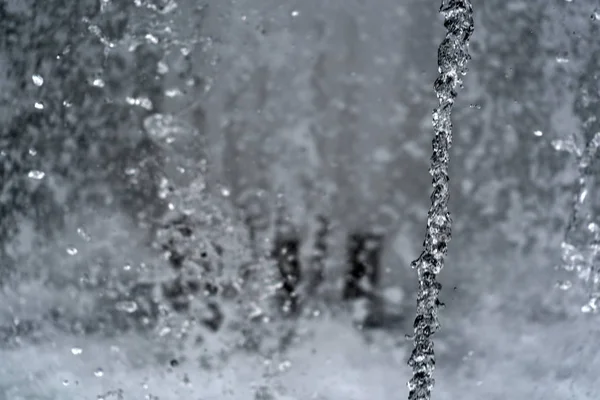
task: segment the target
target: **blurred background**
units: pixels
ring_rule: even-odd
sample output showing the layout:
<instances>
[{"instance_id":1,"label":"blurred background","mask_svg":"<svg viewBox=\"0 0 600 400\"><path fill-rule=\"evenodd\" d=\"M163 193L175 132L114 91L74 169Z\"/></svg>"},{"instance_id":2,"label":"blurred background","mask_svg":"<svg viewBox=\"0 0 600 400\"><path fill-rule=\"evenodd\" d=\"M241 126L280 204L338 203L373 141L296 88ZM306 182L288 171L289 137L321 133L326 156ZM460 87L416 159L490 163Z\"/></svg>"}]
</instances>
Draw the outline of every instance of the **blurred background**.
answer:
<instances>
[{"instance_id":1,"label":"blurred background","mask_svg":"<svg viewBox=\"0 0 600 400\"><path fill-rule=\"evenodd\" d=\"M407 396L408 366L418 283L410 264L422 251L432 182L428 173L433 133L431 113L437 102L432 86L437 74L437 48L445 34L437 0L366 1L181 0L0 0L0 400L141 399L393 399ZM475 398L596 399L598 359L595 349L598 248L598 157L594 156L600 86L600 7L592 0L474 1L475 31L470 44L471 59L453 113L454 130L450 174L453 235L442 279L441 329L436 336L435 399Z\"/></svg>"}]
</instances>

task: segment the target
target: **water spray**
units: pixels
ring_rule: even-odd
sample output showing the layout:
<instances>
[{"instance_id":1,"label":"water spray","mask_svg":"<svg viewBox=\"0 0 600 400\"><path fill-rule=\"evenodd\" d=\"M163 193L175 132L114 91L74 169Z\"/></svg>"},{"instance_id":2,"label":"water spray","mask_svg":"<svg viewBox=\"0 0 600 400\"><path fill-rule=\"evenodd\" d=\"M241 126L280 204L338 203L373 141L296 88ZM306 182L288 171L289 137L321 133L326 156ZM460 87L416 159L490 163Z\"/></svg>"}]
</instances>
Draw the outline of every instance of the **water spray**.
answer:
<instances>
[{"instance_id":1,"label":"water spray","mask_svg":"<svg viewBox=\"0 0 600 400\"><path fill-rule=\"evenodd\" d=\"M434 189L431 198L432 203L428 213L426 236L423 244L424 249L419 258L412 263L412 267L417 269L419 282L417 301L417 313L414 324L414 348L407 364L413 368L413 375L408 384L409 390L409 400L429 400L434 383L433 372L435 367L434 346L432 337L439 327L437 312L441 304L439 297L441 286L436 277L442 269L451 235L451 219L448 209L449 187L449 152L452 142L452 130L451 113L456 95L456 88L462 86L461 76L465 75L467 70L466 65L470 58L468 44L474 28L471 0L443 0L440 10L444 17L444 23L447 33L438 50L438 67L439 75L434 84L434 88L438 99L438 106L433 113L434 138L432 143L433 151L429 172L431 176Z\"/></svg>"}]
</instances>

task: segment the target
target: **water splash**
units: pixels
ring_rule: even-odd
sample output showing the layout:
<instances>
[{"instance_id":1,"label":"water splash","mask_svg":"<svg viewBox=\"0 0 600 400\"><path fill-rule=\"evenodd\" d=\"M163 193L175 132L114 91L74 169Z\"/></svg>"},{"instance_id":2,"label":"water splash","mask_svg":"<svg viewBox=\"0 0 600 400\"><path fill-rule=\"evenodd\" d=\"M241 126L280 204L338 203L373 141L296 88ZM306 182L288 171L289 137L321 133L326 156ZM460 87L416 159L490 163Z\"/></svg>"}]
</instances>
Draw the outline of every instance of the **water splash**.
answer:
<instances>
[{"instance_id":1,"label":"water splash","mask_svg":"<svg viewBox=\"0 0 600 400\"><path fill-rule=\"evenodd\" d=\"M467 73L466 65L470 58L468 51L468 44L474 28L472 6L470 0L443 0L439 11L444 15L444 23L447 33L438 50L439 75L434 84L434 88L438 98L439 106L433 111L433 122L435 133L433 141L433 153L429 172L433 178L434 191L431 197L432 203L428 215L426 238L424 242L424 249L419 258L412 263L412 267L417 269L419 278L419 288L417 300L417 314L414 324L414 347L408 363L413 368L413 375L408 384L409 390L409 400L429 400L434 382L432 376L435 365L434 348L432 337L439 327L437 312L440 305L439 296L441 285L437 282L436 277L443 267L444 260L451 235L451 220L447 205L449 196L448 173L449 149L452 142L452 132L451 113L456 95L456 87L462 85L461 77Z\"/></svg>"},{"instance_id":2,"label":"water splash","mask_svg":"<svg viewBox=\"0 0 600 400\"><path fill-rule=\"evenodd\" d=\"M574 187L571 213L563 241L561 245L563 268L570 272L575 272L580 280L586 285L589 296L589 302L582 307L582 312L597 312L597 304L600 299L600 227L594 217L593 203L595 196L591 195L593 188L593 178L594 172L591 167L594 160L597 156L600 149L600 131L585 144L582 138L572 135L565 139L556 140L551 143L557 151L565 151L575 156L577 161L578 177Z\"/></svg>"}]
</instances>

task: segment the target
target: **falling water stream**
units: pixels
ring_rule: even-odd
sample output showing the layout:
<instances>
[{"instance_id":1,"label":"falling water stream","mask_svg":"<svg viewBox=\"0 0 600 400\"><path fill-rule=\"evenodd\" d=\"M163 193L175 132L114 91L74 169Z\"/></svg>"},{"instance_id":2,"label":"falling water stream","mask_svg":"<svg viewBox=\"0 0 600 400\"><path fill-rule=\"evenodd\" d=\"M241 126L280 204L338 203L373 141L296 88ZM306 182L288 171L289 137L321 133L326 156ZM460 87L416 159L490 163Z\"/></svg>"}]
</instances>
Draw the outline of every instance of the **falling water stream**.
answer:
<instances>
[{"instance_id":1,"label":"falling water stream","mask_svg":"<svg viewBox=\"0 0 600 400\"><path fill-rule=\"evenodd\" d=\"M474 29L472 5L469 0L444 0L439 11L444 15L444 25L448 31L438 50L439 76L433 85L440 105L433 111L433 123L435 134L433 141L433 153L429 172L433 178L434 191L431 197L432 204L428 214L426 237L424 243L424 249L418 259L411 265L418 270L419 286L417 302L417 314L414 324L414 348L408 363L413 368L413 376L408 384L410 400L429 400L434 381L432 376L435 365L433 335L439 329L438 309L442 304L439 299L441 284L435 279L443 267L448 245L451 235L451 220L448 208L449 188L448 184L449 150L452 143L452 129L451 114L455 99L457 87L461 85L461 77L466 74L466 65L470 58L468 50L469 40Z\"/></svg>"}]
</instances>

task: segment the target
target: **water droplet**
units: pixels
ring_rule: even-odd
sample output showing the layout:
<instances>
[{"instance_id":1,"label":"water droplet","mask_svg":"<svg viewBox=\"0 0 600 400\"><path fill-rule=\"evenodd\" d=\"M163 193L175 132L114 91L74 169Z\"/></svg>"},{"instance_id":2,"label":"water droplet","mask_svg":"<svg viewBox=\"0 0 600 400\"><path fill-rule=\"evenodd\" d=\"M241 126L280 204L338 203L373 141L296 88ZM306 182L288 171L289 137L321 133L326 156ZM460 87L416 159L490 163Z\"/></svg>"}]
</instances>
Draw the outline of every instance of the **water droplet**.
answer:
<instances>
[{"instance_id":1,"label":"water droplet","mask_svg":"<svg viewBox=\"0 0 600 400\"><path fill-rule=\"evenodd\" d=\"M561 281L557 283L557 287L562 290L569 290L572 286L572 282L568 280L564 281Z\"/></svg>"},{"instance_id":2,"label":"water droplet","mask_svg":"<svg viewBox=\"0 0 600 400\"><path fill-rule=\"evenodd\" d=\"M43 179L45 177L45 173L42 171L37 170L33 170L28 173L28 178L39 180Z\"/></svg>"},{"instance_id":3,"label":"water droplet","mask_svg":"<svg viewBox=\"0 0 600 400\"><path fill-rule=\"evenodd\" d=\"M153 105L150 99L146 97L132 98L134 97L128 97L127 96L126 101L128 104L138 106L143 108L147 110L152 110L153 106Z\"/></svg>"},{"instance_id":4,"label":"water droplet","mask_svg":"<svg viewBox=\"0 0 600 400\"><path fill-rule=\"evenodd\" d=\"M32 76L32 80L35 85L39 87L43 85L44 84L44 80L42 76L36 74Z\"/></svg>"},{"instance_id":5,"label":"water droplet","mask_svg":"<svg viewBox=\"0 0 600 400\"><path fill-rule=\"evenodd\" d=\"M78 254L78 252L77 248L73 247L70 247L66 249L66 251L69 255L73 256L77 254Z\"/></svg>"},{"instance_id":6,"label":"water droplet","mask_svg":"<svg viewBox=\"0 0 600 400\"><path fill-rule=\"evenodd\" d=\"M73 347L71 350L71 353L74 355L81 355L83 351L81 348L77 347Z\"/></svg>"},{"instance_id":7,"label":"water droplet","mask_svg":"<svg viewBox=\"0 0 600 400\"><path fill-rule=\"evenodd\" d=\"M158 38L150 33L146 34L145 38L149 43L156 44L159 42Z\"/></svg>"},{"instance_id":8,"label":"water droplet","mask_svg":"<svg viewBox=\"0 0 600 400\"><path fill-rule=\"evenodd\" d=\"M165 62L161 61L157 63L157 69L158 73L162 75L167 73L169 72L169 68L167 64Z\"/></svg>"},{"instance_id":9,"label":"water droplet","mask_svg":"<svg viewBox=\"0 0 600 400\"><path fill-rule=\"evenodd\" d=\"M138 306L136 302L134 301L121 301L116 304L116 308L117 310L129 313L133 313L138 310Z\"/></svg>"},{"instance_id":10,"label":"water droplet","mask_svg":"<svg viewBox=\"0 0 600 400\"><path fill-rule=\"evenodd\" d=\"M192 129L173 116L168 114L155 114L145 118L143 125L148 134L156 138L164 140L192 133L194 129Z\"/></svg>"},{"instance_id":11,"label":"water droplet","mask_svg":"<svg viewBox=\"0 0 600 400\"><path fill-rule=\"evenodd\" d=\"M36 102L34 105L35 108L39 110L43 110L44 108L44 107L43 103L39 102Z\"/></svg>"},{"instance_id":12,"label":"water droplet","mask_svg":"<svg viewBox=\"0 0 600 400\"><path fill-rule=\"evenodd\" d=\"M180 89L176 88L172 89L169 89L165 91L165 94L166 96L171 98L181 96L183 95L183 93Z\"/></svg>"},{"instance_id":13,"label":"water droplet","mask_svg":"<svg viewBox=\"0 0 600 400\"><path fill-rule=\"evenodd\" d=\"M137 175L139 171L137 168L133 167L129 167L124 170L125 174L130 176Z\"/></svg>"},{"instance_id":14,"label":"water droplet","mask_svg":"<svg viewBox=\"0 0 600 400\"><path fill-rule=\"evenodd\" d=\"M284 372L290 369L292 365L291 361L287 360L285 360L278 365L278 368L280 372Z\"/></svg>"},{"instance_id":15,"label":"water droplet","mask_svg":"<svg viewBox=\"0 0 600 400\"><path fill-rule=\"evenodd\" d=\"M102 368L97 368L94 372L94 376L98 377L102 377L104 376L104 372Z\"/></svg>"},{"instance_id":16,"label":"water droplet","mask_svg":"<svg viewBox=\"0 0 600 400\"><path fill-rule=\"evenodd\" d=\"M79 227L78 229L77 227L77 233L80 237L86 241L90 241L91 239L91 237L87 234L83 228Z\"/></svg>"},{"instance_id":17,"label":"water droplet","mask_svg":"<svg viewBox=\"0 0 600 400\"><path fill-rule=\"evenodd\" d=\"M102 79L98 78L97 78L92 81L92 86L102 88L105 86L105 83Z\"/></svg>"}]
</instances>

